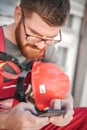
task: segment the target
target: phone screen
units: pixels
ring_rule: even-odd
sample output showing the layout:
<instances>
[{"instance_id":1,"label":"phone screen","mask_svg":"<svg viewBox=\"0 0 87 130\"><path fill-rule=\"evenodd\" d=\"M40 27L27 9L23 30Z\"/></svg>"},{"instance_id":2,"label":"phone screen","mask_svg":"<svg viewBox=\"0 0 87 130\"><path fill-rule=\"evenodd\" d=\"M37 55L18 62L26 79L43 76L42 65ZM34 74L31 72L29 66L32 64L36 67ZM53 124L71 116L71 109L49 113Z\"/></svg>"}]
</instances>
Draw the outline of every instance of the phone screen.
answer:
<instances>
[{"instance_id":1,"label":"phone screen","mask_svg":"<svg viewBox=\"0 0 87 130\"><path fill-rule=\"evenodd\" d=\"M41 112L37 113L36 117L37 116L42 117L47 117L56 116L60 116L61 114L65 114L67 112L64 110L59 110L47 109L49 110L45 110Z\"/></svg>"}]
</instances>

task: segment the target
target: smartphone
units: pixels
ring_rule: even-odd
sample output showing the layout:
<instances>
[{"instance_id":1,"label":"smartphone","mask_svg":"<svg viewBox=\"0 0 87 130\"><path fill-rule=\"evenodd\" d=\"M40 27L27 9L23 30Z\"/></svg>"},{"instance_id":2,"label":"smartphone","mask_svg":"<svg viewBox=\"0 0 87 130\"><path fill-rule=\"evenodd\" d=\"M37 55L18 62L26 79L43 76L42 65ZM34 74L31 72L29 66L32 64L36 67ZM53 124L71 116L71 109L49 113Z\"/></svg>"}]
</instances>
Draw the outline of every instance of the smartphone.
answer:
<instances>
[{"instance_id":1,"label":"smartphone","mask_svg":"<svg viewBox=\"0 0 87 130\"><path fill-rule=\"evenodd\" d=\"M66 112L66 111L62 109L61 110L57 110L50 109L46 110L40 112L36 114L36 116L43 117L47 117L56 116L60 116L61 114L65 114Z\"/></svg>"}]
</instances>

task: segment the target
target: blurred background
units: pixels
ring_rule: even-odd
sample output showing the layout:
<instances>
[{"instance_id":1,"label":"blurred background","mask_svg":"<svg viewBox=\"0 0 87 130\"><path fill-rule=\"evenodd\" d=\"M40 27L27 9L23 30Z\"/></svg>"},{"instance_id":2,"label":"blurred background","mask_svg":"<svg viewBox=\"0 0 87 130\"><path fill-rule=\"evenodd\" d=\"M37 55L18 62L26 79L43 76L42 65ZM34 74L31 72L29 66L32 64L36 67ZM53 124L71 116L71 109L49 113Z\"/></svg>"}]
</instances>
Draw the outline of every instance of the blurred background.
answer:
<instances>
[{"instance_id":1,"label":"blurred background","mask_svg":"<svg viewBox=\"0 0 87 130\"><path fill-rule=\"evenodd\" d=\"M71 84L71 92L74 98L74 106L87 106L87 68L87 59L86 61L87 53L87 0L71 0L71 9L69 17L66 23L66 25L62 30L62 42L54 47L57 49L59 57L59 64L62 68L69 76ZM0 25L6 25L12 22L13 22L14 10L14 6L20 2L21 1L15 0L0 0Z\"/></svg>"}]
</instances>

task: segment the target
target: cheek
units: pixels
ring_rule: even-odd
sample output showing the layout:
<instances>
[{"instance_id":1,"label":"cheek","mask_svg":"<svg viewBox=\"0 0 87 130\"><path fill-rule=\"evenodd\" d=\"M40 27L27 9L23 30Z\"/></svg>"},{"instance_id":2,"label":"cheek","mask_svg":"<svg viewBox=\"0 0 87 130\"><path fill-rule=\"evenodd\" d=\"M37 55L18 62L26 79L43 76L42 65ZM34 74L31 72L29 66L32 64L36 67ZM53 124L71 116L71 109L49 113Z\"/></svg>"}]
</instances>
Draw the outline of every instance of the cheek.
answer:
<instances>
[{"instance_id":1,"label":"cheek","mask_svg":"<svg viewBox=\"0 0 87 130\"><path fill-rule=\"evenodd\" d=\"M23 27L21 27L20 30L20 35L19 33L20 37L22 43L26 43L26 38L25 33Z\"/></svg>"},{"instance_id":2,"label":"cheek","mask_svg":"<svg viewBox=\"0 0 87 130\"><path fill-rule=\"evenodd\" d=\"M26 39L24 29L22 23L18 26L16 33L17 39L19 39L20 42L25 45L26 41Z\"/></svg>"}]
</instances>

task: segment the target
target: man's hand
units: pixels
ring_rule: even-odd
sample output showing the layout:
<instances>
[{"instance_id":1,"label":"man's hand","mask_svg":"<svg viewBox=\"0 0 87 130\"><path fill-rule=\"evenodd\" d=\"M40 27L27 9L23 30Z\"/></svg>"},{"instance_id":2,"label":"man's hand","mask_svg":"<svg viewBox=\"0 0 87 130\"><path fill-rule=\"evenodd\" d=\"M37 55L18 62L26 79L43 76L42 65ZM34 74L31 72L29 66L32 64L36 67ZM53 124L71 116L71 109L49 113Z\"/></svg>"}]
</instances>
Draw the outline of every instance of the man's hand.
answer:
<instances>
[{"instance_id":1,"label":"man's hand","mask_svg":"<svg viewBox=\"0 0 87 130\"><path fill-rule=\"evenodd\" d=\"M6 125L5 125L7 129L12 130L38 130L44 126L48 124L49 124L48 117L41 118L39 117L34 116L32 113L35 113L35 109L34 109L33 105L32 105L29 103L19 103L19 104L15 106L15 107L8 111L8 113L6 117Z\"/></svg>"},{"instance_id":2,"label":"man's hand","mask_svg":"<svg viewBox=\"0 0 87 130\"><path fill-rule=\"evenodd\" d=\"M51 101L51 107L54 109L60 109L64 108L65 111L66 109L66 113L63 115L52 117L50 117L50 122L57 126L64 126L71 122L71 121L73 118L74 110L73 109L73 105L70 100L65 99L59 100L61 99L55 99Z\"/></svg>"}]
</instances>

